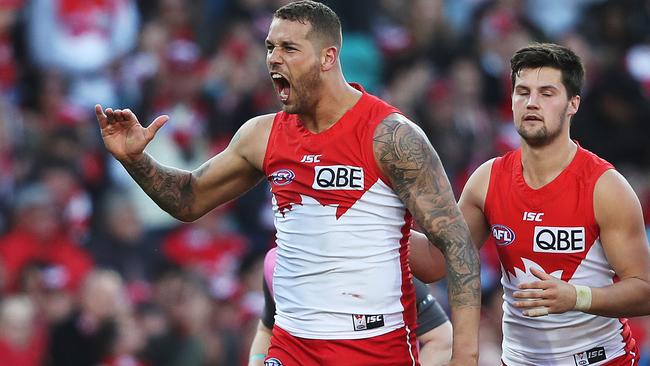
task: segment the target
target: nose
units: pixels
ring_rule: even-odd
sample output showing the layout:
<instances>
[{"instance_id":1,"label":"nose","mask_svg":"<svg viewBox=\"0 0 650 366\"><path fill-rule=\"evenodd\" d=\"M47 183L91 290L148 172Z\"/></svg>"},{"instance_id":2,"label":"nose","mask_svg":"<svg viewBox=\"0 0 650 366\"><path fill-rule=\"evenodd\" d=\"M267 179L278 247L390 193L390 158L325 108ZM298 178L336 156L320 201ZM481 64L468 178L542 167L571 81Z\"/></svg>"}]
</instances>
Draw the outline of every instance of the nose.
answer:
<instances>
[{"instance_id":1,"label":"nose","mask_svg":"<svg viewBox=\"0 0 650 366\"><path fill-rule=\"evenodd\" d=\"M279 52L277 46L272 49L267 51L267 61L269 65L281 64L282 60L280 56L279 57Z\"/></svg>"},{"instance_id":2,"label":"nose","mask_svg":"<svg viewBox=\"0 0 650 366\"><path fill-rule=\"evenodd\" d=\"M538 93L532 92L531 92L528 97L527 103L526 104L526 108L529 109L539 109L539 103L538 105L539 97L540 97Z\"/></svg>"}]
</instances>

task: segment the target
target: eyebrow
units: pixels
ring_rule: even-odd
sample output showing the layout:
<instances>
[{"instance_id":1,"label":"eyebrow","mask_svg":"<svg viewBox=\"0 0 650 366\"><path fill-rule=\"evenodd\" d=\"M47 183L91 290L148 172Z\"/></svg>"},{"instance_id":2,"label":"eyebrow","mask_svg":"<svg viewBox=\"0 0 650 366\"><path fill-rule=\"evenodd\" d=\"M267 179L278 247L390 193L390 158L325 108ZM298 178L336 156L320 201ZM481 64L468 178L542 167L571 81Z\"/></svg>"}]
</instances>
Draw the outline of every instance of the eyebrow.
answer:
<instances>
[{"instance_id":1,"label":"eyebrow","mask_svg":"<svg viewBox=\"0 0 650 366\"><path fill-rule=\"evenodd\" d=\"M535 88L537 89L544 90L558 90L560 89L553 85L544 85L539 87ZM517 85L516 84L515 89L521 89L530 90L531 88L527 86L523 85Z\"/></svg>"},{"instance_id":2,"label":"eyebrow","mask_svg":"<svg viewBox=\"0 0 650 366\"><path fill-rule=\"evenodd\" d=\"M295 47L299 46L297 43L289 41L282 41L281 43L280 41L280 46L284 48L289 47ZM268 39L266 39L265 42L266 45L276 45Z\"/></svg>"}]
</instances>

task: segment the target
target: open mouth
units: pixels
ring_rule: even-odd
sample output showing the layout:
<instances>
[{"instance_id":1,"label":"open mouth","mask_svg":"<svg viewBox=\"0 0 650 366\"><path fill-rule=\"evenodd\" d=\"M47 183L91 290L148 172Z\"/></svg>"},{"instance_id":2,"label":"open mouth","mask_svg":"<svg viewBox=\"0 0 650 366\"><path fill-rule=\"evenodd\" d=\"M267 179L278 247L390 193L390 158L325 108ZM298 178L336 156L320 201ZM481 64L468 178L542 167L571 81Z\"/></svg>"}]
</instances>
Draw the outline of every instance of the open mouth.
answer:
<instances>
[{"instance_id":1,"label":"open mouth","mask_svg":"<svg viewBox=\"0 0 650 366\"><path fill-rule=\"evenodd\" d=\"M289 81L285 77L280 74L276 73L272 73L271 76L275 87L280 99L285 104L289 98L291 89Z\"/></svg>"}]
</instances>

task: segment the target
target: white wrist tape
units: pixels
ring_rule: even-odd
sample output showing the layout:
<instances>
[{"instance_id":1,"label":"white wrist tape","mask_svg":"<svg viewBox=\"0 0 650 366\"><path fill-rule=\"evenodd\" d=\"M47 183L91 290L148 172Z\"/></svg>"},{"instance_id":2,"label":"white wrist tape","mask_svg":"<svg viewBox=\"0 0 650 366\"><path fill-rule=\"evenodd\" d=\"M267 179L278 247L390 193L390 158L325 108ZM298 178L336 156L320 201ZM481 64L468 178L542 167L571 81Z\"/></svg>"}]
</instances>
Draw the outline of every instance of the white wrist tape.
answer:
<instances>
[{"instance_id":1,"label":"white wrist tape","mask_svg":"<svg viewBox=\"0 0 650 366\"><path fill-rule=\"evenodd\" d=\"M586 286L580 285L574 285L576 292L576 302L574 308L576 310L586 312L591 308L592 298L591 288Z\"/></svg>"}]
</instances>

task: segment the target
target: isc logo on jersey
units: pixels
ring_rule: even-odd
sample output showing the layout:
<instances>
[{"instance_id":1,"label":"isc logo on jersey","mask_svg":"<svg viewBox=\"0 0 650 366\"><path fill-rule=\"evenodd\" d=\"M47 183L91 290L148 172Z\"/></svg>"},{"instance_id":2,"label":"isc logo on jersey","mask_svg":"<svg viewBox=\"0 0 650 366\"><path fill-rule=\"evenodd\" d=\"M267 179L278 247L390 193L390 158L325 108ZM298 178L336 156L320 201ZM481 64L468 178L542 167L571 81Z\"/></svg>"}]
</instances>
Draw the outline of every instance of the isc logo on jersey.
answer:
<instances>
[{"instance_id":1,"label":"isc logo on jersey","mask_svg":"<svg viewBox=\"0 0 650 366\"><path fill-rule=\"evenodd\" d=\"M331 166L314 166L315 172L312 188L316 190L364 190L364 173L363 168L343 165L333 165Z\"/></svg>"},{"instance_id":2,"label":"isc logo on jersey","mask_svg":"<svg viewBox=\"0 0 650 366\"><path fill-rule=\"evenodd\" d=\"M570 253L583 252L585 249L585 231L584 227L558 227L536 226L534 231L533 250L535 252L554 253Z\"/></svg>"},{"instance_id":3,"label":"isc logo on jersey","mask_svg":"<svg viewBox=\"0 0 650 366\"><path fill-rule=\"evenodd\" d=\"M352 317L354 329L355 331L359 331L372 329L384 326L385 325L383 315L373 315L353 314Z\"/></svg>"},{"instance_id":4,"label":"isc logo on jersey","mask_svg":"<svg viewBox=\"0 0 650 366\"><path fill-rule=\"evenodd\" d=\"M302 158L300 162L307 163L316 163L320 162L320 157L321 159L322 154L319 154L315 155L304 155Z\"/></svg>"},{"instance_id":5,"label":"isc logo on jersey","mask_svg":"<svg viewBox=\"0 0 650 366\"><path fill-rule=\"evenodd\" d=\"M607 359L604 347L596 347L584 352L573 355L576 366L587 366Z\"/></svg>"}]
</instances>

